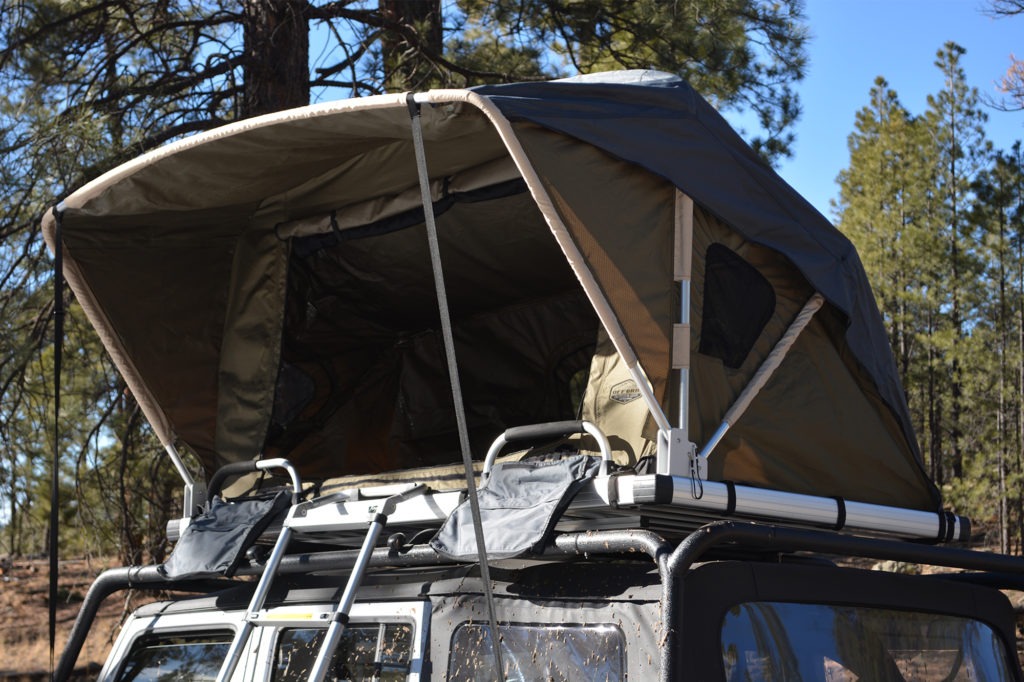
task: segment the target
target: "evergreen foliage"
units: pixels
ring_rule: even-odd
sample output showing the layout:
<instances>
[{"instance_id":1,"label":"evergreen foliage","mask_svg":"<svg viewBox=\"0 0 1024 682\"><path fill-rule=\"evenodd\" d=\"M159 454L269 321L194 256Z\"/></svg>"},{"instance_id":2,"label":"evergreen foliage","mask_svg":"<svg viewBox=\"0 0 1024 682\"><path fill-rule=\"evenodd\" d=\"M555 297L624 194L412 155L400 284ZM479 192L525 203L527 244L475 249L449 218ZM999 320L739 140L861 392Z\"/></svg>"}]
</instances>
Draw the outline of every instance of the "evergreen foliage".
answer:
<instances>
[{"instance_id":1,"label":"evergreen foliage","mask_svg":"<svg viewBox=\"0 0 1024 682\"><path fill-rule=\"evenodd\" d=\"M1010 152L994 152L984 133L985 116L976 90L967 86L960 62L964 49L949 42L937 52L936 64L945 86L929 98L926 112L916 116L907 111L883 79L877 80L849 138L850 164L839 176L838 226L853 240L862 257L883 314L929 472L943 490L946 504L996 530L1002 549L1019 551L1024 541L1024 514L1022 452L1024 445L1024 201L1024 159L1018 142Z\"/></svg>"}]
</instances>

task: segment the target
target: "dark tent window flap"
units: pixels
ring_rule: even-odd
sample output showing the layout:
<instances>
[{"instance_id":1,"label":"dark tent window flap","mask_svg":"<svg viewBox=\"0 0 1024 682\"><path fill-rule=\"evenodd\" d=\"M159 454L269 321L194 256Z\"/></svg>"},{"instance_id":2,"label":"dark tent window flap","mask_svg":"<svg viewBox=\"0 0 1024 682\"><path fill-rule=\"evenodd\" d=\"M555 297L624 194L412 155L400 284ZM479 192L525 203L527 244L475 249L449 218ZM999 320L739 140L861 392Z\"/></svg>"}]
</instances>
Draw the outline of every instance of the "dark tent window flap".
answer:
<instances>
[{"instance_id":1,"label":"dark tent window flap","mask_svg":"<svg viewBox=\"0 0 1024 682\"><path fill-rule=\"evenodd\" d=\"M702 330L699 349L700 353L720 359L728 368L739 369L774 312L776 302L774 289L760 272L727 247L717 243L708 246L705 263L705 282Z\"/></svg>"}]
</instances>

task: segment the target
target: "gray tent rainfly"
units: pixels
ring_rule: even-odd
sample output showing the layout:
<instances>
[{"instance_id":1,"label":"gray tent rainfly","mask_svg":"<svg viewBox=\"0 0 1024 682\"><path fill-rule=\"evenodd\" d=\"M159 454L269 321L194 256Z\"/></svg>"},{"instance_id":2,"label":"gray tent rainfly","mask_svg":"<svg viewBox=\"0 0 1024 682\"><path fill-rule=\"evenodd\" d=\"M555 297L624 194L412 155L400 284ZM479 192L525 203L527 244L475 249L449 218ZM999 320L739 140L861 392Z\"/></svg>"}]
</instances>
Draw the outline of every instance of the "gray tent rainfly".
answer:
<instances>
[{"instance_id":1,"label":"gray tent rainfly","mask_svg":"<svg viewBox=\"0 0 1024 682\"><path fill-rule=\"evenodd\" d=\"M427 164L472 449L480 461L496 437L510 427L583 418L608 436L613 462L642 474L683 474L707 466L706 492L728 496L716 482L930 512L940 509L939 495L925 475L891 353L863 268L851 244L751 151L708 103L676 77L644 71L566 80L419 93ZM405 95L386 95L312 106L248 120L177 142L123 165L70 195L61 205L66 278L168 451L193 451L208 476L220 465L262 457L288 457L305 479L345 485L376 484L417 476L436 490L460 487L459 455ZM43 228L52 247L55 224L50 216ZM575 444L596 454L590 435Z\"/></svg>"}]
</instances>

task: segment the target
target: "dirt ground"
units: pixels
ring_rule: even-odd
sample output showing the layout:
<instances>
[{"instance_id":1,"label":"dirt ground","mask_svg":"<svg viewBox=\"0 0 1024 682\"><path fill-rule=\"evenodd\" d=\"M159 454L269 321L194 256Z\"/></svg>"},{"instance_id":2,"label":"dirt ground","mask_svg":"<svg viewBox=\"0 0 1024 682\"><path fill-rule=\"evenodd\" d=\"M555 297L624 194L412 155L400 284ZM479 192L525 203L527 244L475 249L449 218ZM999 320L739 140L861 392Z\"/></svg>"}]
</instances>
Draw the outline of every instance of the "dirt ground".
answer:
<instances>
[{"instance_id":1,"label":"dirt ground","mask_svg":"<svg viewBox=\"0 0 1024 682\"><path fill-rule=\"evenodd\" d=\"M48 621L48 562L45 558L37 560L17 560L0 562L0 680L18 680L47 679L50 667ZM93 579L104 570L114 564L113 560L67 560L60 563L58 616L56 632L56 656L62 651L82 601ZM78 666L85 675L95 677L116 636L126 604L122 595L108 598L102 606L95 625L79 658ZM45 673L43 679L31 673Z\"/></svg>"}]
</instances>

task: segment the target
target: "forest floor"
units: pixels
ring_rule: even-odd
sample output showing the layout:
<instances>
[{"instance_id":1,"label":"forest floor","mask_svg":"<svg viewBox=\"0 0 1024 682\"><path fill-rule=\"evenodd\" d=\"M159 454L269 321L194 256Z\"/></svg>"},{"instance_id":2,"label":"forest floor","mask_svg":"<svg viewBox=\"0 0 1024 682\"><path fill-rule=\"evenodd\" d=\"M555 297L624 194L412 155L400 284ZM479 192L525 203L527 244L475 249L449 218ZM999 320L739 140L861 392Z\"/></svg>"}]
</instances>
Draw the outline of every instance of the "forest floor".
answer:
<instances>
[{"instance_id":1,"label":"forest floor","mask_svg":"<svg viewBox=\"0 0 1024 682\"><path fill-rule=\"evenodd\" d=\"M0 680L25 680L48 679L50 666L48 616L48 559L0 561ZM116 563L113 559L105 560L61 560L56 635L56 656L62 651L83 599L95 577ZM136 608L140 603L126 604L122 594L120 599L113 597L104 601L91 632L79 657L79 667L87 678L95 678L116 636L126 608Z\"/></svg>"}]
</instances>

